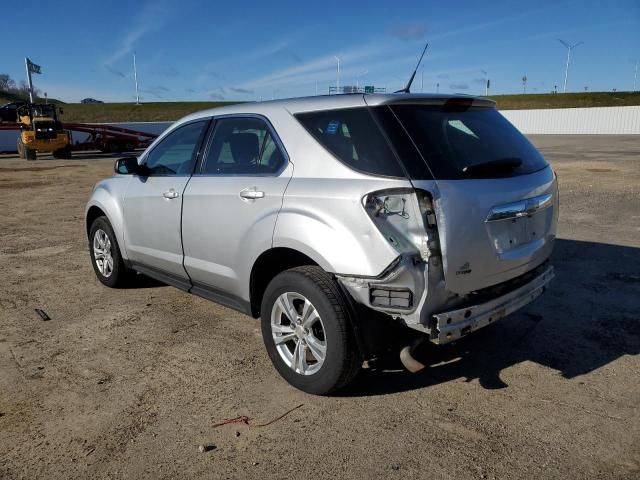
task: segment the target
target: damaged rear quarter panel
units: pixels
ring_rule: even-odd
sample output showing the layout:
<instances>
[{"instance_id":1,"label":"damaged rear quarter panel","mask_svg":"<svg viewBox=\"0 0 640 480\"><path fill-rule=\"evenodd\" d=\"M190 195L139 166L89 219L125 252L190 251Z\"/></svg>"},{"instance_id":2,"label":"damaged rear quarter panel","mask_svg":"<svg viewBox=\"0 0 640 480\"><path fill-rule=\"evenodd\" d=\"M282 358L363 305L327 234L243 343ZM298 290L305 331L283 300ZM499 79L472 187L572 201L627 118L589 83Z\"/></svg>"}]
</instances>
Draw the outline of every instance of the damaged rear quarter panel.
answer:
<instances>
[{"instance_id":1,"label":"damaged rear quarter panel","mask_svg":"<svg viewBox=\"0 0 640 480\"><path fill-rule=\"evenodd\" d=\"M273 246L293 248L305 254L317 262L324 270L338 274L374 277L378 276L400 255L365 213L362 198L370 192L391 188L410 188L411 184L406 180L362 176L359 180L343 178L293 178L287 189L275 229Z\"/></svg>"}]
</instances>

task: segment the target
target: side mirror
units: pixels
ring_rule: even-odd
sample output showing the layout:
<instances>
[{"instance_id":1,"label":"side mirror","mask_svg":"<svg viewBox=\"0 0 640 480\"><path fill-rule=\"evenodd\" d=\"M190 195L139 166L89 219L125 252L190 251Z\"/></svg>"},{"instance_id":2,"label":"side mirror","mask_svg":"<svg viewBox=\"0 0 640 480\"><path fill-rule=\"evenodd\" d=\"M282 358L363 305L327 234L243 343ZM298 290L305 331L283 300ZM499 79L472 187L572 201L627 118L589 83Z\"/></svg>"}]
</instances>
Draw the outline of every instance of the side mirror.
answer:
<instances>
[{"instance_id":1,"label":"side mirror","mask_svg":"<svg viewBox=\"0 0 640 480\"><path fill-rule=\"evenodd\" d=\"M139 173L140 169L139 167L137 158L131 156L118 159L115 163L114 168L115 173L120 174L134 174Z\"/></svg>"}]
</instances>

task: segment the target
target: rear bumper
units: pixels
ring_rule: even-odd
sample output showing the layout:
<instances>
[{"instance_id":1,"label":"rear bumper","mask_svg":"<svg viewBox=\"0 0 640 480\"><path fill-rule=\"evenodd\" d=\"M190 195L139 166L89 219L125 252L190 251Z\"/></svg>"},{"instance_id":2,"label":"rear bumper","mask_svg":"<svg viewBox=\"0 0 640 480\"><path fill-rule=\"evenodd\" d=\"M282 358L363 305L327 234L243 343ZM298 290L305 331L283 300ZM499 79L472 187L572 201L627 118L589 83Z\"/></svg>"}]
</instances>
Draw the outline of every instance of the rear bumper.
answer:
<instances>
[{"instance_id":1,"label":"rear bumper","mask_svg":"<svg viewBox=\"0 0 640 480\"><path fill-rule=\"evenodd\" d=\"M553 266L549 265L545 270L526 284L506 294L483 303L469 306L459 309L439 313L432 316L435 321L431 333L431 340L438 344L446 344L492 323L512 313L530 303L542 294L545 290L547 285L555 276Z\"/></svg>"}]
</instances>

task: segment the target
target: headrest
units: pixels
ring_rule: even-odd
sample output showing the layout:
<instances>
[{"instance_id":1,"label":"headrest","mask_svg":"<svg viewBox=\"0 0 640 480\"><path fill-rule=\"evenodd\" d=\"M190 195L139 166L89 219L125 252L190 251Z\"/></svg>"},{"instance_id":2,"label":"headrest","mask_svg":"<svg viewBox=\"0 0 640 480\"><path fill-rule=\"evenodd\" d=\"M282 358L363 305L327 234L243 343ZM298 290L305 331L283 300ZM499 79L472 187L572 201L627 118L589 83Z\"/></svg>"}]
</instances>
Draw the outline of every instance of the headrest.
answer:
<instances>
[{"instance_id":1,"label":"headrest","mask_svg":"<svg viewBox=\"0 0 640 480\"><path fill-rule=\"evenodd\" d=\"M229 141L231 151L235 164L245 165L248 164L257 158L259 153L259 140L257 134L253 133L246 132L242 133L235 133L230 136Z\"/></svg>"}]
</instances>

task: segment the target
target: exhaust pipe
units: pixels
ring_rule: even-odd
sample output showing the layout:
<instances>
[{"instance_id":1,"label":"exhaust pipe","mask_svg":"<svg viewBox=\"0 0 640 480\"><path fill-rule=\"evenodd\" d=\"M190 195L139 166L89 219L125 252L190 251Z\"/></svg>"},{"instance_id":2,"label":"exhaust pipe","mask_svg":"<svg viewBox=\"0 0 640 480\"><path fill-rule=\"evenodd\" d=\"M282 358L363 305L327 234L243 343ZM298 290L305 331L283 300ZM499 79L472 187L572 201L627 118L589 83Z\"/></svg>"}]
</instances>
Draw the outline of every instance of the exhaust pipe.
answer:
<instances>
[{"instance_id":1,"label":"exhaust pipe","mask_svg":"<svg viewBox=\"0 0 640 480\"><path fill-rule=\"evenodd\" d=\"M427 337L423 335L421 335L410 345L403 347L400 352L400 360L403 366L411 373L416 373L424 369L426 366L417 360L413 355L418 347L424 342Z\"/></svg>"}]
</instances>

